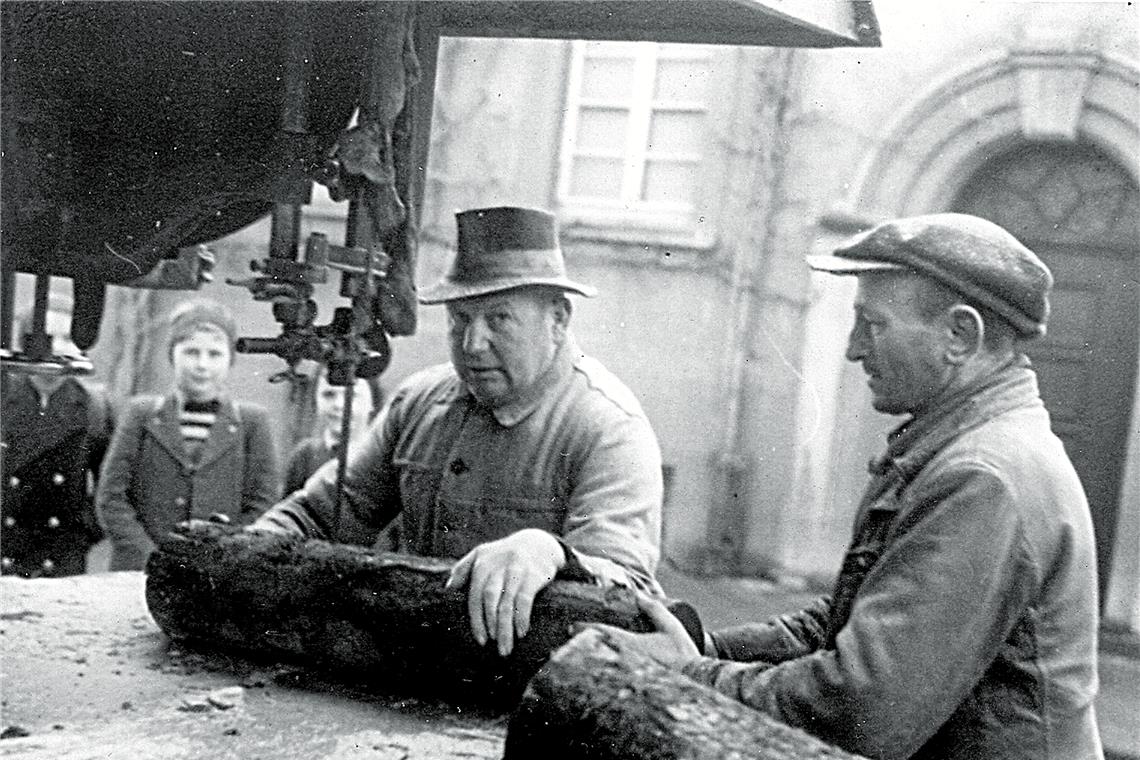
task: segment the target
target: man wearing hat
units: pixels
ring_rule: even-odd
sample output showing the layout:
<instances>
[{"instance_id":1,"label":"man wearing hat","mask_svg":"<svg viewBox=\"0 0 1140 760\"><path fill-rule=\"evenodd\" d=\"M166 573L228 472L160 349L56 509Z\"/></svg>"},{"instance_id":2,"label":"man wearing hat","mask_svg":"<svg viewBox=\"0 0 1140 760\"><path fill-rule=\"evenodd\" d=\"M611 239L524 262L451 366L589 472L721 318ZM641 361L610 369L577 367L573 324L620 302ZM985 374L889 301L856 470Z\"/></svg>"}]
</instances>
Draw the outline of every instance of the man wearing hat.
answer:
<instances>
[{"instance_id":1,"label":"man wearing hat","mask_svg":"<svg viewBox=\"0 0 1140 760\"><path fill-rule=\"evenodd\" d=\"M533 208L499 207L457 213L458 247L452 268L439 284L420 293L420 303L446 305L451 362L419 372L404 382L347 463L339 515L336 508L336 465L327 465L250 527L368 545L398 515L403 549L421 555L459 558L448 585L468 588L468 606L473 635L482 644L493 639L504 656L527 631L533 597L556 576L625 585L660 595L654 575L659 549L662 478L658 442L636 398L617 378L578 350L569 328L572 307L565 293L594 296L594 289L567 279L553 215Z\"/></svg>"},{"instance_id":2,"label":"man wearing hat","mask_svg":"<svg viewBox=\"0 0 1140 760\"><path fill-rule=\"evenodd\" d=\"M955 213L887 221L826 256L808 258L816 270L859 277L847 359L863 364L876 410L908 417L889 437L886 452L870 463L871 479L856 516L854 535L832 593L800 613L709 634L703 657L658 603L644 599L643 606L658 622L658 634L616 634L686 674L776 718L871 758L1087 760L1103 758L1094 711L1098 611L1096 563L1090 513L1080 482L1058 438L1053 433L1022 343L1045 333L1052 276L1044 264L1009 233L988 221Z\"/></svg>"}]
</instances>

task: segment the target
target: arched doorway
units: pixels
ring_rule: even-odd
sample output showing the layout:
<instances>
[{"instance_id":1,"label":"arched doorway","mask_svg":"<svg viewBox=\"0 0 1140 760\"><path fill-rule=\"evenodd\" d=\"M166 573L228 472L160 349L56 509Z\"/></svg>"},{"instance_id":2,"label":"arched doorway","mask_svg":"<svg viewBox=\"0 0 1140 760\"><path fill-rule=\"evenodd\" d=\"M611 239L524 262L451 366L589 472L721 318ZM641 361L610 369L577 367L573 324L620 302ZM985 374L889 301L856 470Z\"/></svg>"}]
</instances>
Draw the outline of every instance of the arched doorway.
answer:
<instances>
[{"instance_id":1,"label":"arched doorway","mask_svg":"<svg viewBox=\"0 0 1140 760\"><path fill-rule=\"evenodd\" d=\"M1037 368L1043 399L1051 414L1054 431L1062 439L1088 494L1096 533L1101 599L1105 598L1118 515L1140 337L1140 192L1130 176L1116 163L1092 146L1079 144L1026 143L988 161L961 188L953 209L985 217L1005 227L1039 255L1054 272L1055 284L1047 336L1030 344L1028 353Z\"/></svg>"}]
</instances>

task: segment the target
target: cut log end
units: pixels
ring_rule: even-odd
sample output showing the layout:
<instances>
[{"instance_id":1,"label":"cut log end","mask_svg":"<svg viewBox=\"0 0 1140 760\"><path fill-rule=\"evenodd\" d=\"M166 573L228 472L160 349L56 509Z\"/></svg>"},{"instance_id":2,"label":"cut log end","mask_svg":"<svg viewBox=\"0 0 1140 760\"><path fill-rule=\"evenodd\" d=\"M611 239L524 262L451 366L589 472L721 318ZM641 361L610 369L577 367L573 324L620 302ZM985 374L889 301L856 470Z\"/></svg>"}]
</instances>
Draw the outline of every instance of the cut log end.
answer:
<instances>
[{"instance_id":1,"label":"cut log end","mask_svg":"<svg viewBox=\"0 0 1140 760\"><path fill-rule=\"evenodd\" d=\"M630 650L604 631L587 630L556 651L530 682L509 724L503 760L522 760L548 754L551 747L568 748L564 756L593 760L618 760L624 758L654 760L857 760L854 756L731 699L664 666L644 654Z\"/></svg>"}]
</instances>

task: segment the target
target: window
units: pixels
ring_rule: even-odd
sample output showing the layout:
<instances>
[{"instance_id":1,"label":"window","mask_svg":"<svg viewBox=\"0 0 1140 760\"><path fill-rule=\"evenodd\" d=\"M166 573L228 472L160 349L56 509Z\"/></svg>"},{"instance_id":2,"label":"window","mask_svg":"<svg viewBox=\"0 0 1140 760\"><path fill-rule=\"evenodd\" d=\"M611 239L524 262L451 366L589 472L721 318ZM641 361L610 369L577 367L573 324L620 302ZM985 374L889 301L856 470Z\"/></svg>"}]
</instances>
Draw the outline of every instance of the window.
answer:
<instances>
[{"instance_id":1,"label":"window","mask_svg":"<svg viewBox=\"0 0 1140 760\"><path fill-rule=\"evenodd\" d=\"M575 42L570 73L558 193L565 218L576 221L673 228L689 227L693 221L704 145L706 141L711 68L710 46L640 42Z\"/></svg>"}]
</instances>

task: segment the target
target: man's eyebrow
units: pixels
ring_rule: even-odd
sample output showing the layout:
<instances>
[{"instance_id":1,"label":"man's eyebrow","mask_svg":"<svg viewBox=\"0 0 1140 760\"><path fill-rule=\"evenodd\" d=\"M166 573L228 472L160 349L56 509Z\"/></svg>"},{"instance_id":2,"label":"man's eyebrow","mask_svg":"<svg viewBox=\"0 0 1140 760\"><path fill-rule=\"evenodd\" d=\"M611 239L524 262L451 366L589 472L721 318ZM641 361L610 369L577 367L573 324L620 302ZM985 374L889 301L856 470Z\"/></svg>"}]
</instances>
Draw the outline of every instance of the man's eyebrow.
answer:
<instances>
[{"instance_id":1,"label":"man's eyebrow","mask_svg":"<svg viewBox=\"0 0 1140 760\"><path fill-rule=\"evenodd\" d=\"M488 308L497 308L505 306L511 306L514 302L512 298L505 296L501 296L488 300L484 305Z\"/></svg>"}]
</instances>

